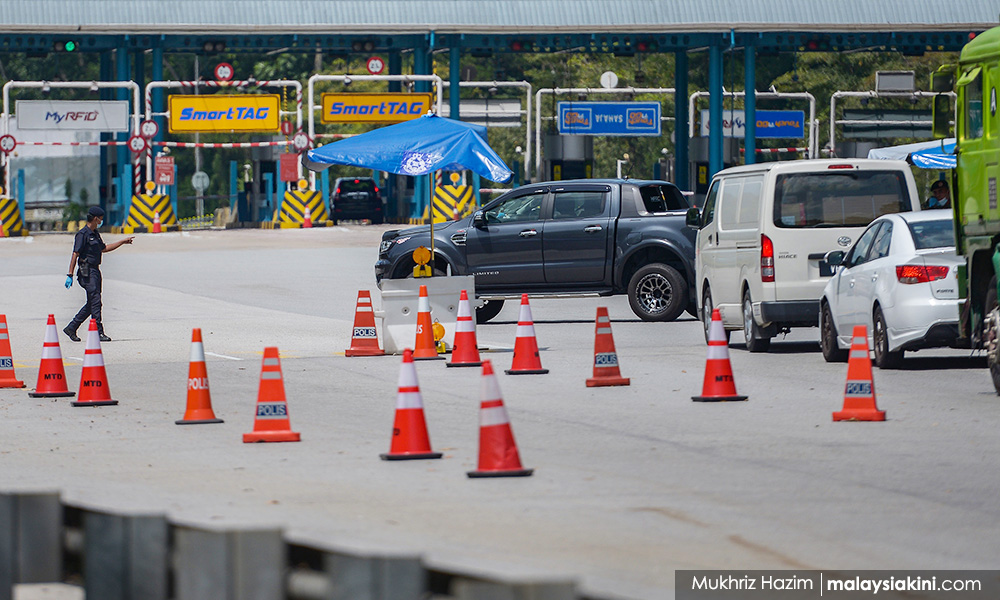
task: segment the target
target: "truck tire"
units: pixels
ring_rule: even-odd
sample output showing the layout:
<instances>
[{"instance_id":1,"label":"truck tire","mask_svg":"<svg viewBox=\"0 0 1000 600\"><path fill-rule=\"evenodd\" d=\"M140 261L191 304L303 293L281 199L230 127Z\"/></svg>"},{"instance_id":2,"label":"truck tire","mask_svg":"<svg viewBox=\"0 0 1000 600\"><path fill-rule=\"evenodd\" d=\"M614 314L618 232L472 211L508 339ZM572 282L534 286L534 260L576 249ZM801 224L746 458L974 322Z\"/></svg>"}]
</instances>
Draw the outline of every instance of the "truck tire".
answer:
<instances>
[{"instance_id":1,"label":"truck tire","mask_svg":"<svg viewBox=\"0 0 1000 600\"><path fill-rule=\"evenodd\" d=\"M494 318L499 314L504 304L504 300L485 300L483 306L475 309L476 317L476 323L479 324L485 323Z\"/></svg>"},{"instance_id":2,"label":"truck tire","mask_svg":"<svg viewBox=\"0 0 1000 600\"><path fill-rule=\"evenodd\" d=\"M1000 320L993 311L998 307L997 294L997 282L995 274L990 280L983 305L984 315L984 330L981 338L987 351L987 364L995 390L1000 396L1000 361L998 357L997 345L1000 341L997 338L999 334Z\"/></svg>"},{"instance_id":3,"label":"truck tire","mask_svg":"<svg viewBox=\"0 0 1000 600\"><path fill-rule=\"evenodd\" d=\"M676 268L660 263L654 263L645 266L636 271L628 283L628 297L632 311L644 321L673 321L688 307L687 284Z\"/></svg>"},{"instance_id":4,"label":"truck tire","mask_svg":"<svg viewBox=\"0 0 1000 600\"><path fill-rule=\"evenodd\" d=\"M745 337L747 350L752 353L767 352L770 346L771 338L762 334L753 317L750 290L745 290L743 298L743 329Z\"/></svg>"}]
</instances>

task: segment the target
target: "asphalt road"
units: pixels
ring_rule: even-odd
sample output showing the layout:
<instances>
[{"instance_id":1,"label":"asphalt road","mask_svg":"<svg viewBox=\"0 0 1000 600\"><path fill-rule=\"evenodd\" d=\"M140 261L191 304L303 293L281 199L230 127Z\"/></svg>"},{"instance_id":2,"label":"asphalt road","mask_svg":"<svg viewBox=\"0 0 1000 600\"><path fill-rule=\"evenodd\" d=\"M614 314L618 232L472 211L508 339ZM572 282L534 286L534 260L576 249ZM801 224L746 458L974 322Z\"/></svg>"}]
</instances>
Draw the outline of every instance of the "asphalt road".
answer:
<instances>
[{"instance_id":1,"label":"asphalt road","mask_svg":"<svg viewBox=\"0 0 1000 600\"><path fill-rule=\"evenodd\" d=\"M389 447L400 358L345 358L358 288L376 290L372 271L381 227L348 227L299 231L216 231L147 235L105 257L105 324L115 341L102 345L115 408L71 408L68 400L29 399L25 390L0 389L0 480L5 490L59 489L70 502L117 510L165 511L174 519L214 525L281 525L294 539L376 551L421 553L430 565L506 578L577 581L582 591L598 598L672 599L675 569L997 569L1000 552L1000 406L981 358L954 349L913 353L902 371L874 371L878 404L889 416L885 423L833 423L830 414L842 406L846 365L823 362L814 328L775 342L769 354L748 354L735 333L730 352L737 388L747 403L692 403L701 390L706 351L700 324L686 315L674 323L643 323L633 316L624 297L536 300L532 305L543 365L550 375L499 378L524 465L537 469L530 479L467 480L464 472L476 468L481 375L477 369L446 369L441 362L417 364L431 439L443 460L387 463L377 457ZM55 313L60 329L84 302L81 288L63 289L72 240L67 234L0 240L0 312L7 315L17 376L34 387L47 314ZM262 349L279 346L292 426L303 435L301 443L243 444L240 436L252 428ZM192 327L203 328L214 410L224 424L181 427ZM591 370L595 307L608 305L623 375L632 379L631 387L591 389L583 385ZM510 302L496 320L478 327L479 344L498 349L485 354L501 370L510 366L518 306ZM84 347L60 335L71 390L76 390Z\"/></svg>"}]
</instances>

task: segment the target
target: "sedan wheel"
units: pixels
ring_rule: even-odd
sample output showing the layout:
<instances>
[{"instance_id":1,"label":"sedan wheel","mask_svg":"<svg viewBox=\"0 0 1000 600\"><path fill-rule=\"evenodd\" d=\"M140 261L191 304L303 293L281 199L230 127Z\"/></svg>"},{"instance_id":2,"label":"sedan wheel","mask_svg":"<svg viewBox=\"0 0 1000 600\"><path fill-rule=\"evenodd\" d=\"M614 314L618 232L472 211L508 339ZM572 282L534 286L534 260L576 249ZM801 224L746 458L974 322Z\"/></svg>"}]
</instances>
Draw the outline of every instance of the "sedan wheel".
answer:
<instances>
[{"instance_id":1,"label":"sedan wheel","mask_svg":"<svg viewBox=\"0 0 1000 600\"><path fill-rule=\"evenodd\" d=\"M837 341L837 332L836 328L829 305L824 301L821 312L821 320L820 324L821 334L820 342L823 356L826 362L845 362L848 357L848 352L839 348Z\"/></svg>"},{"instance_id":2,"label":"sedan wheel","mask_svg":"<svg viewBox=\"0 0 1000 600\"><path fill-rule=\"evenodd\" d=\"M873 338L874 343L875 363L880 369L894 369L902 366L903 356L903 351L889 351L889 346L887 328L881 308L876 306L873 316L874 327Z\"/></svg>"}]
</instances>

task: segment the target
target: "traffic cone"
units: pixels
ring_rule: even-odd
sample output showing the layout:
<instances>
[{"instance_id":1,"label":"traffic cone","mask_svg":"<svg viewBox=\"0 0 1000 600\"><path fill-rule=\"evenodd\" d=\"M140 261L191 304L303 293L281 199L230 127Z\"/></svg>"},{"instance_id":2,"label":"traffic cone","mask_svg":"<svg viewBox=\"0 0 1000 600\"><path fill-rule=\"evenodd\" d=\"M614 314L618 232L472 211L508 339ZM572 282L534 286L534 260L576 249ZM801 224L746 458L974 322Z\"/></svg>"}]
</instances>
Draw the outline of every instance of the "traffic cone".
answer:
<instances>
[{"instance_id":1,"label":"traffic cone","mask_svg":"<svg viewBox=\"0 0 1000 600\"><path fill-rule=\"evenodd\" d=\"M0 238L6 237L5 225L4 224L3 219L4 218L0 217Z\"/></svg>"},{"instance_id":2,"label":"traffic cone","mask_svg":"<svg viewBox=\"0 0 1000 600\"><path fill-rule=\"evenodd\" d=\"M225 421L216 417L211 405L210 391L204 352L201 329L194 327L192 335L192 342L187 389L187 402L186 411L182 419L174 422L179 425L221 423Z\"/></svg>"},{"instance_id":3,"label":"traffic cone","mask_svg":"<svg viewBox=\"0 0 1000 600\"><path fill-rule=\"evenodd\" d=\"M94 406L117 405L117 401L111 399L105 366L96 321L92 318L90 322L81 377L81 381L77 400L70 404L75 407L84 406Z\"/></svg>"},{"instance_id":4,"label":"traffic cone","mask_svg":"<svg viewBox=\"0 0 1000 600\"><path fill-rule=\"evenodd\" d=\"M301 228L312 228L313 224L312 225L311 212L310 207L306 206L304 213L304 220Z\"/></svg>"},{"instance_id":5,"label":"traffic cone","mask_svg":"<svg viewBox=\"0 0 1000 600\"><path fill-rule=\"evenodd\" d=\"M514 351L514 356L511 369L505 371L507 375L524 374L546 374L550 371L541 367L540 357L534 330L531 312L527 294L522 294L519 318Z\"/></svg>"},{"instance_id":6,"label":"traffic cone","mask_svg":"<svg viewBox=\"0 0 1000 600\"><path fill-rule=\"evenodd\" d=\"M881 411L877 408L867 336L867 327L863 325L856 325L853 331L853 339L849 357L843 409L833 413L833 421L885 421L885 411Z\"/></svg>"},{"instance_id":7,"label":"traffic cone","mask_svg":"<svg viewBox=\"0 0 1000 600\"><path fill-rule=\"evenodd\" d=\"M523 469L516 445L491 362L487 360L483 363L481 391L480 436L478 470L467 472L469 478L500 477L513 477L530 476L534 469Z\"/></svg>"},{"instance_id":8,"label":"traffic cone","mask_svg":"<svg viewBox=\"0 0 1000 600\"><path fill-rule=\"evenodd\" d=\"M154 214L154 218L152 226L152 233L156 234L157 233L161 233L162 231L159 212L157 210Z\"/></svg>"},{"instance_id":9,"label":"traffic cone","mask_svg":"<svg viewBox=\"0 0 1000 600\"><path fill-rule=\"evenodd\" d=\"M300 434L291 430L278 351L277 347L267 347L264 351L255 419L254 430L243 435L244 443L259 442L300 442Z\"/></svg>"},{"instance_id":10,"label":"traffic cone","mask_svg":"<svg viewBox=\"0 0 1000 600\"><path fill-rule=\"evenodd\" d=\"M586 387L621 386L630 385L630 379L621 377L617 354L615 348L607 307L598 307L596 317L593 377L586 380Z\"/></svg>"},{"instance_id":11,"label":"traffic cone","mask_svg":"<svg viewBox=\"0 0 1000 600\"><path fill-rule=\"evenodd\" d=\"M29 392L29 397L72 397L76 395L68 389L54 315L49 314L45 334L38 378L34 392Z\"/></svg>"},{"instance_id":12,"label":"traffic cone","mask_svg":"<svg viewBox=\"0 0 1000 600\"><path fill-rule=\"evenodd\" d=\"M460 299L458 308L455 338L450 362L445 365L451 367L465 367L480 366L482 362L479 354L476 336L475 323L472 316L470 304L466 290L461 290Z\"/></svg>"},{"instance_id":13,"label":"traffic cone","mask_svg":"<svg viewBox=\"0 0 1000 600\"><path fill-rule=\"evenodd\" d=\"M433 333L433 328L430 311L430 307L427 289L427 285L420 285L419 290L418 309L415 348L413 354L414 360L424 360L443 359L444 357L438 355Z\"/></svg>"},{"instance_id":14,"label":"traffic cone","mask_svg":"<svg viewBox=\"0 0 1000 600\"><path fill-rule=\"evenodd\" d=\"M359 290L358 295L352 337L351 347L344 352L347 357L360 356L383 356L384 352L379 345L370 290Z\"/></svg>"},{"instance_id":15,"label":"traffic cone","mask_svg":"<svg viewBox=\"0 0 1000 600\"><path fill-rule=\"evenodd\" d=\"M16 379L14 370L12 354L5 315L0 314L0 388L22 388L26 387L24 382Z\"/></svg>"},{"instance_id":16,"label":"traffic cone","mask_svg":"<svg viewBox=\"0 0 1000 600\"><path fill-rule=\"evenodd\" d=\"M442 457L442 453L432 451L426 424L421 396L411 349L404 349L402 365L399 377L396 410L390 452L379 456L384 460L437 459Z\"/></svg>"},{"instance_id":17,"label":"traffic cone","mask_svg":"<svg viewBox=\"0 0 1000 600\"><path fill-rule=\"evenodd\" d=\"M693 396L692 400L702 402L742 401L747 400L747 396L737 395L728 352L728 344L718 308L713 309L711 325L709 331L708 349L705 374L703 386L703 392L701 396Z\"/></svg>"}]
</instances>

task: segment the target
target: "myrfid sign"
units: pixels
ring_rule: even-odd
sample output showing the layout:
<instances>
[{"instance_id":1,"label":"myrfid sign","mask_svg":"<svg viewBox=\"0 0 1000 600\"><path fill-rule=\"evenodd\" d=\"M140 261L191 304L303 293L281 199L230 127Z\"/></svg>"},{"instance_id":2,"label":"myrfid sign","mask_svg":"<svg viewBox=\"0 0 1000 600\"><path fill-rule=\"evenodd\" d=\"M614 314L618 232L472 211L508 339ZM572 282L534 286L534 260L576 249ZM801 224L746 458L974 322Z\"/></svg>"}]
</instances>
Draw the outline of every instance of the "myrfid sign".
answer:
<instances>
[{"instance_id":1,"label":"myrfid sign","mask_svg":"<svg viewBox=\"0 0 1000 600\"><path fill-rule=\"evenodd\" d=\"M660 104L656 102L560 102L558 106L559 112L559 133L566 135L642 136L661 136L660 117Z\"/></svg>"},{"instance_id":2,"label":"myrfid sign","mask_svg":"<svg viewBox=\"0 0 1000 600\"><path fill-rule=\"evenodd\" d=\"M15 105L18 130L55 130L74 131L79 130L113 132L129 131L129 103L125 101L81 101L33 100L16 100Z\"/></svg>"}]
</instances>

